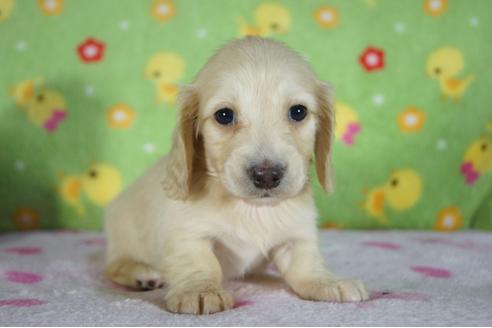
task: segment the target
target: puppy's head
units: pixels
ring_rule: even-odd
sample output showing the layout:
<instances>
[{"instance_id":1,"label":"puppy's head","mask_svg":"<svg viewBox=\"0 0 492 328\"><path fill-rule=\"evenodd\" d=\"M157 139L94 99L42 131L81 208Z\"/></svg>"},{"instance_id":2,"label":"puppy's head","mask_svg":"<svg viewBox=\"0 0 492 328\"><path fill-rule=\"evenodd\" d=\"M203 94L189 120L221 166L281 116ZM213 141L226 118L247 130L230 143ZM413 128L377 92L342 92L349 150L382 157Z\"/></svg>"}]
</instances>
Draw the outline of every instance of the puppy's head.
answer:
<instances>
[{"instance_id":1,"label":"puppy's head","mask_svg":"<svg viewBox=\"0 0 492 328\"><path fill-rule=\"evenodd\" d=\"M168 157L164 187L170 198L185 199L208 179L214 179L228 194L253 203L267 203L295 196L305 189L308 182L309 165L314 152L318 177L325 191L332 191L332 173L330 162L334 120L330 89L325 83L319 81L307 63L297 54L278 42L260 38L249 37L228 44L209 60L192 85L183 88L181 92L181 105L178 125L175 131L172 149Z\"/></svg>"}]
</instances>

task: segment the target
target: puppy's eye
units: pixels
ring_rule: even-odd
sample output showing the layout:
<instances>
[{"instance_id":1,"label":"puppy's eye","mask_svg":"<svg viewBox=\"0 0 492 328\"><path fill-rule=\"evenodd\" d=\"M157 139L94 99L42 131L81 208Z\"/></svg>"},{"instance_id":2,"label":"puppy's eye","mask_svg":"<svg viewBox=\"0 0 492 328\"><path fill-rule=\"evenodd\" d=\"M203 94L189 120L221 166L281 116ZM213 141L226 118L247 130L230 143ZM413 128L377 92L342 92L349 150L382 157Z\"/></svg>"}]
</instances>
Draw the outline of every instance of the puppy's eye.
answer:
<instances>
[{"instance_id":1,"label":"puppy's eye","mask_svg":"<svg viewBox=\"0 0 492 328\"><path fill-rule=\"evenodd\" d=\"M235 120L235 116L233 110L229 108L222 108L215 112L214 117L215 115L215 119L219 124L224 125L229 125L233 124Z\"/></svg>"},{"instance_id":2,"label":"puppy's eye","mask_svg":"<svg viewBox=\"0 0 492 328\"><path fill-rule=\"evenodd\" d=\"M290 106L289 113L289 117L291 120L298 121L302 121L307 115L307 110L305 106L298 104L291 107Z\"/></svg>"}]
</instances>

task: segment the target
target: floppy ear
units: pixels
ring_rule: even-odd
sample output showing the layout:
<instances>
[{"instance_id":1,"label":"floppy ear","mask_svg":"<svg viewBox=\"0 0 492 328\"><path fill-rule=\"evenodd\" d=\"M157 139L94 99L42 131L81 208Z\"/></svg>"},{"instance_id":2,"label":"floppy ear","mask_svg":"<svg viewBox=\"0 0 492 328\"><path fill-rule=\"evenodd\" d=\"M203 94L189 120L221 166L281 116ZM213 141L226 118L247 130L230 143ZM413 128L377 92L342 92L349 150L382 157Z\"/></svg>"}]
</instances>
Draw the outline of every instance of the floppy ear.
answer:
<instances>
[{"instance_id":1,"label":"floppy ear","mask_svg":"<svg viewBox=\"0 0 492 328\"><path fill-rule=\"evenodd\" d=\"M165 169L165 178L163 182L163 188L169 198L180 200L188 199L193 189L193 185L197 179L200 164L203 158L203 144L200 137L196 134L197 128L199 105L199 100L195 90L192 86L185 86L180 90L179 99L179 112L176 126L174 131L171 149L166 158Z\"/></svg>"},{"instance_id":2,"label":"floppy ear","mask_svg":"<svg viewBox=\"0 0 492 328\"><path fill-rule=\"evenodd\" d=\"M318 124L316 133L315 150L315 161L317 174L320 184L326 192L332 192L334 189L334 174L331 163L332 144L333 140L335 120L334 109L331 86L323 82L319 82L318 85L317 95L316 95L319 108L318 119Z\"/></svg>"}]
</instances>

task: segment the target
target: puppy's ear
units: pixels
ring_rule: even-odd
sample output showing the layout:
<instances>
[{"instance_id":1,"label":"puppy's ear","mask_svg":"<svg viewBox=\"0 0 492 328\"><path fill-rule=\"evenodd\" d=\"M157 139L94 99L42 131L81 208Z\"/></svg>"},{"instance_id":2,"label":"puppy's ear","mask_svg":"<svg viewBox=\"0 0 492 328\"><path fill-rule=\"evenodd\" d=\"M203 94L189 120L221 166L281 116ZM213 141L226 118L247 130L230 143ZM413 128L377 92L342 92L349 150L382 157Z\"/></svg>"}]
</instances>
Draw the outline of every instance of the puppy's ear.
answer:
<instances>
[{"instance_id":1,"label":"puppy's ear","mask_svg":"<svg viewBox=\"0 0 492 328\"><path fill-rule=\"evenodd\" d=\"M317 174L320 184L326 192L332 192L334 189L334 172L331 164L332 146L334 132L335 120L332 90L331 86L323 82L319 82L316 95L319 108L318 119L318 124L316 133L315 150L315 161Z\"/></svg>"},{"instance_id":2,"label":"puppy's ear","mask_svg":"<svg viewBox=\"0 0 492 328\"><path fill-rule=\"evenodd\" d=\"M199 101L198 96L195 90L192 86L185 86L181 88L179 96L179 110L177 124L173 133L173 137L171 149L166 159L165 168L165 178L163 182L163 188L169 198L181 200L187 199L192 192L193 186L197 179L198 167L203 158L203 144L197 133L197 129L199 108Z\"/></svg>"}]
</instances>

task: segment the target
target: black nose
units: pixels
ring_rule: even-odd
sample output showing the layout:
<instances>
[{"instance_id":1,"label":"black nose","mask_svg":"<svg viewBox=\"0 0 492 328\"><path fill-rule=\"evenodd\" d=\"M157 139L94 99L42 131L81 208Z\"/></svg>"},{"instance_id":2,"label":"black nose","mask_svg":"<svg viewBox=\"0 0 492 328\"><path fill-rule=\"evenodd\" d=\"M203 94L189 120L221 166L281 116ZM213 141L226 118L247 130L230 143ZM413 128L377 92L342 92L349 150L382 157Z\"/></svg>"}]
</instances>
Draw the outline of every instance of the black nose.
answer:
<instances>
[{"instance_id":1,"label":"black nose","mask_svg":"<svg viewBox=\"0 0 492 328\"><path fill-rule=\"evenodd\" d=\"M262 163L264 164L256 165L252 166L248 171L249 176L251 180L257 188L262 189L273 189L279 185L284 174L285 168L280 165L273 165L269 163Z\"/></svg>"}]
</instances>

